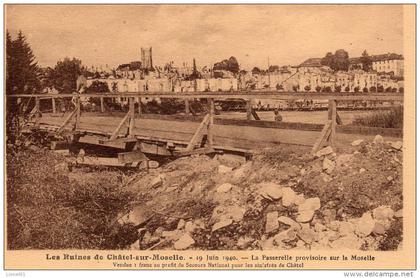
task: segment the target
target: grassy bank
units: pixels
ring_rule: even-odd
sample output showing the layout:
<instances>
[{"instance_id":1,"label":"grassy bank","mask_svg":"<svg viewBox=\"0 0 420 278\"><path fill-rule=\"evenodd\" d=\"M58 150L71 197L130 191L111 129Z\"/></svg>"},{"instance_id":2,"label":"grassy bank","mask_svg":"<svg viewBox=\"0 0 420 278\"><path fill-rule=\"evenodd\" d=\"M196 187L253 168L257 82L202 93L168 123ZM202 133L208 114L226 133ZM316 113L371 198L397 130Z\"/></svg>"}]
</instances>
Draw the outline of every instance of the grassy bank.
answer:
<instances>
[{"instance_id":1,"label":"grassy bank","mask_svg":"<svg viewBox=\"0 0 420 278\"><path fill-rule=\"evenodd\" d=\"M82 183L69 178L68 172L62 157L43 149L23 150L16 152L8 149L7 158L7 245L9 249L115 249L122 248L130 243L132 235L136 236L135 230L132 226L126 225L122 226L116 222L117 213L127 210L130 199L130 195L121 188L121 173L109 171L91 173L92 177Z\"/></svg>"},{"instance_id":2,"label":"grassy bank","mask_svg":"<svg viewBox=\"0 0 420 278\"><path fill-rule=\"evenodd\" d=\"M403 128L403 106L393 106L390 110L386 111L380 111L374 112L368 115L362 116L357 116L353 121L353 125L358 125L371 127L394 128Z\"/></svg>"}]
</instances>

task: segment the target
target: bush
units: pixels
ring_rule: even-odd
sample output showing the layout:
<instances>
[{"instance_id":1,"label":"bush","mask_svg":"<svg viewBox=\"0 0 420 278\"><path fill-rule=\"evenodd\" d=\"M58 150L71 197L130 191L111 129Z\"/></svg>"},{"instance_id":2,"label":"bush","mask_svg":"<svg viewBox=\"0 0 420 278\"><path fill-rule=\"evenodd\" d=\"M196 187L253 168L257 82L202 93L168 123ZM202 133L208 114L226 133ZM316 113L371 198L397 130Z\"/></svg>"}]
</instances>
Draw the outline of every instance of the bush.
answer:
<instances>
[{"instance_id":1,"label":"bush","mask_svg":"<svg viewBox=\"0 0 420 278\"><path fill-rule=\"evenodd\" d=\"M370 87L369 91L372 93L375 93L376 92L376 88L377 87L374 86Z\"/></svg>"},{"instance_id":2,"label":"bush","mask_svg":"<svg viewBox=\"0 0 420 278\"><path fill-rule=\"evenodd\" d=\"M371 127L394 128L403 128L403 106L396 106L387 111L378 111L366 116L359 116L354 119L353 122L354 125L368 126Z\"/></svg>"},{"instance_id":3,"label":"bush","mask_svg":"<svg viewBox=\"0 0 420 278\"><path fill-rule=\"evenodd\" d=\"M331 87L329 86L327 86L323 88L322 92L329 93L333 92L332 91Z\"/></svg>"},{"instance_id":4,"label":"bush","mask_svg":"<svg viewBox=\"0 0 420 278\"><path fill-rule=\"evenodd\" d=\"M323 89L319 86L316 86L315 90L318 92L319 92Z\"/></svg>"},{"instance_id":5,"label":"bush","mask_svg":"<svg viewBox=\"0 0 420 278\"><path fill-rule=\"evenodd\" d=\"M364 87L363 89L363 93L368 93L369 92L368 88Z\"/></svg>"},{"instance_id":6,"label":"bush","mask_svg":"<svg viewBox=\"0 0 420 278\"><path fill-rule=\"evenodd\" d=\"M399 90L400 93L404 93L404 87L400 87Z\"/></svg>"},{"instance_id":7,"label":"bush","mask_svg":"<svg viewBox=\"0 0 420 278\"><path fill-rule=\"evenodd\" d=\"M355 86L357 87L354 87L354 92L356 93L360 91L360 87L359 86Z\"/></svg>"},{"instance_id":8,"label":"bush","mask_svg":"<svg viewBox=\"0 0 420 278\"><path fill-rule=\"evenodd\" d=\"M377 89L378 93L380 93L384 92L384 87L381 85L377 87L379 88Z\"/></svg>"},{"instance_id":9,"label":"bush","mask_svg":"<svg viewBox=\"0 0 420 278\"><path fill-rule=\"evenodd\" d=\"M83 184L77 180L69 180L67 173L63 170L55 170L55 166L63 161L62 157L41 149L37 152L26 150L15 152L8 150L7 155L7 233L9 249L119 249L128 246L136 233L131 225L120 225L116 220L118 213L128 211L132 195L121 188L121 174L117 172L105 171L94 173L88 178L83 177Z\"/></svg>"},{"instance_id":10,"label":"bush","mask_svg":"<svg viewBox=\"0 0 420 278\"><path fill-rule=\"evenodd\" d=\"M345 87L345 92L349 92L350 91L350 87L348 86Z\"/></svg>"},{"instance_id":11,"label":"bush","mask_svg":"<svg viewBox=\"0 0 420 278\"><path fill-rule=\"evenodd\" d=\"M308 93L311 89L311 87L307 85L304 87L305 92L306 90Z\"/></svg>"}]
</instances>

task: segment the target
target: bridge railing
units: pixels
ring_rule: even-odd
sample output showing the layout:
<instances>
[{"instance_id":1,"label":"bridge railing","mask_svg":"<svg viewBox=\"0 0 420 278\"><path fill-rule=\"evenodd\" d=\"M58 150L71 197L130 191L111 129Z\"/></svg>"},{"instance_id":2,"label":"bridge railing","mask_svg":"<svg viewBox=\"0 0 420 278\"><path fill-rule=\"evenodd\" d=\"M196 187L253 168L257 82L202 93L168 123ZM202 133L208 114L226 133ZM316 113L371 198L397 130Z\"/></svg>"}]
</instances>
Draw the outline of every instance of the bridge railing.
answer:
<instances>
[{"instance_id":1,"label":"bridge railing","mask_svg":"<svg viewBox=\"0 0 420 278\"><path fill-rule=\"evenodd\" d=\"M56 99L65 98L72 98L76 107L57 131L62 131L72 118L75 118L75 124L74 129L78 128L81 114L80 113L81 98L100 98L101 112L105 112L104 105L104 98L127 98L129 103L129 111L112 134L111 139L116 139L124 123L128 123L129 129L128 136L134 136L133 132L135 125L135 98L159 98L184 99L186 106L186 113L189 113L189 100L194 99L208 99L209 111L208 118L206 123L209 141L212 144L213 139L212 128L214 116L214 100L220 100L232 98L239 99L243 99L247 101L247 119L251 120L253 115L250 103L253 99L294 100L328 100L328 120L321 133L321 137L314 143L313 153L326 144L333 146L336 135L336 126L339 121L337 114L337 101L395 101L404 102L404 93L323 93L266 91L262 92L249 91L245 92L241 91L235 91L231 92L186 92L180 93L176 92L158 92L138 93L134 92L122 93L92 93L80 94L76 93L72 94L21 94L6 96L8 97L21 99L26 98L35 98L35 106L33 111L35 116L35 125L39 127L40 107L40 100L51 99L53 113L56 113ZM138 113L141 114L141 106L140 104Z\"/></svg>"}]
</instances>

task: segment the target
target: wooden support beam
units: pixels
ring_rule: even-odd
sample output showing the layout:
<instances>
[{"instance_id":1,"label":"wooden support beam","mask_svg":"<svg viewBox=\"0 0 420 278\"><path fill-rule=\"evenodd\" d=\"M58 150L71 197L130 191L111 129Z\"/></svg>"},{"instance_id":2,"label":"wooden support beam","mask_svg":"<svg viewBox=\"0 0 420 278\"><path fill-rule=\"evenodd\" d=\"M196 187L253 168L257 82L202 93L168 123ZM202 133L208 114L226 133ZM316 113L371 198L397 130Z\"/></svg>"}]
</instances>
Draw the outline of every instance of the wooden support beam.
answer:
<instances>
[{"instance_id":1,"label":"wooden support beam","mask_svg":"<svg viewBox=\"0 0 420 278\"><path fill-rule=\"evenodd\" d=\"M201 140L203 135L203 133L204 129L208 128L210 119L210 114L207 114L202 121L197 129L185 150L187 151L191 151L194 149L195 145L202 141Z\"/></svg>"},{"instance_id":2,"label":"wooden support beam","mask_svg":"<svg viewBox=\"0 0 420 278\"><path fill-rule=\"evenodd\" d=\"M56 133L58 134L62 132L67 124L71 121L72 118L76 116L77 110L78 109L74 109L67 117L61 126L57 129Z\"/></svg>"},{"instance_id":3,"label":"wooden support beam","mask_svg":"<svg viewBox=\"0 0 420 278\"><path fill-rule=\"evenodd\" d=\"M134 151L130 152L126 152L118 153L118 161L123 164L141 161L146 161L148 160L146 156L140 151Z\"/></svg>"},{"instance_id":4,"label":"wooden support beam","mask_svg":"<svg viewBox=\"0 0 420 278\"><path fill-rule=\"evenodd\" d=\"M35 97L35 109L34 107L35 115L35 126L37 126L38 127L40 123L40 101L39 97Z\"/></svg>"},{"instance_id":5,"label":"wooden support beam","mask_svg":"<svg viewBox=\"0 0 420 278\"><path fill-rule=\"evenodd\" d=\"M53 114L56 114L56 102L55 98L51 98L52 104L52 110Z\"/></svg>"},{"instance_id":6,"label":"wooden support beam","mask_svg":"<svg viewBox=\"0 0 420 278\"><path fill-rule=\"evenodd\" d=\"M337 111L336 117L336 121L337 125L342 125L343 123L341 118L339 114L338 113Z\"/></svg>"},{"instance_id":7,"label":"wooden support beam","mask_svg":"<svg viewBox=\"0 0 420 278\"><path fill-rule=\"evenodd\" d=\"M214 119L215 110L214 99L210 99L209 119L207 130L207 135L208 145L211 149L213 147L214 141L213 131Z\"/></svg>"},{"instance_id":8,"label":"wooden support beam","mask_svg":"<svg viewBox=\"0 0 420 278\"><path fill-rule=\"evenodd\" d=\"M102 113L104 113L105 112L104 99L103 97L100 97L100 108Z\"/></svg>"},{"instance_id":9,"label":"wooden support beam","mask_svg":"<svg viewBox=\"0 0 420 278\"><path fill-rule=\"evenodd\" d=\"M224 92L155 92L139 92L125 93L124 97L151 97L183 99L194 99L192 98L206 99L210 98L217 99L237 98L244 99L262 99L285 100L296 100L300 99L325 100L332 99L345 101L358 100L385 101L404 101L404 93L341 93L339 94L335 93L291 92L266 91L262 92L254 91L238 91L228 92L224 91ZM92 93L85 93L83 97L98 97L102 96L107 98L120 97L121 93L108 93L104 94ZM47 98L64 98L73 97L73 94L58 94ZM34 97L37 95L29 94L22 94L20 95L11 95L6 97L18 97L22 98L27 97Z\"/></svg>"},{"instance_id":10,"label":"wooden support beam","mask_svg":"<svg viewBox=\"0 0 420 278\"><path fill-rule=\"evenodd\" d=\"M252 120L252 111L251 100L247 100L246 103L246 115L247 120Z\"/></svg>"},{"instance_id":11,"label":"wooden support beam","mask_svg":"<svg viewBox=\"0 0 420 278\"><path fill-rule=\"evenodd\" d=\"M187 116L190 112L190 107L189 100L187 99L185 99L185 113Z\"/></svg>"},{"instance_id":12,"label":"wooden support beam","mask_svg":"<svg viewBox=\"0 0 420 278\"><path fill-rule=\"evenodd\" d=\"M134 101L134 97L130 97L129 100L129 124L128 137L134 137L135 118L135 110Z\"/></svg>"},{"instance_id":13,"label":"wooden support beam","mask_svg":"<svg viewBox=\"0 0 420 278\"><path fill-rule=\"evenodd\" d=\"M130 115L130 111L129 111L120 122L117 127L113 132L110 138L108 139L111 140L115 140L117 138L120 131L123 126L129 119Z\"/></svg>"},{"instance_id":14,"label":"wooden support beam","mask_svg":"<svg viewBox=\"0 0 420 278\"><path fill-rule=\"evenodd\" d=\"M141 99L142 98L138 98L138 113L140 117L142 114Z\"/></svg>"},{"instance_id":15,"label":"wooden support beam","mask_svg":"<svg viewBox=\"0 0 420 278\"><path fill-rule=\"evenodd\" d=\"M255 109L252 109L251 111L252 115L256 121L257 120L260 121L261 120L257 113Z\"/></svg>"},{"instance_id":16,"label":"wooden support beam","mask_svg":"<svg viewBox=\"0 0 420 278\"><path fill-rule=\"evenodd\" d=\"M101 157L86 156L82 157L78 157L76 160L77 165L96 166L118 167L138 168L142 164L138 162L126 163L121 163L118 158L110 157L112 158L106 157ZM148 162L145 162L145 168Z\"/></svg>"},{"instance_id":17,"label":"wooden support beam","mask_svg":"<svg viewBox=\"0 0 420 278\"><path fill-rule=\"evenodd\" d=\"M194 149L190 151L184 150L175 151L174 154L174 155L179 157L186 156L194 155L199 154L209 154L217 152L217 151L212 148L197 148L199 149Z\"/></svg>"},{"instance_id":18,"label":"wooden support beam","mask_svg":"<svg viewBox=\"0 0 420 278\"><path fill-rule=\"evenodd\" d=\"M328 139L331 133L331 127L332 121L330 120L328 120L323 129L320 136L315 143L312 149L311 153L313 154L315 153L324 146Z\"/></svg>"},{"instance_id":19,"label":"wooden support beam","mask_svg":"<svg viewBox=\"0 0 420 278\"><path fill-rule=\"evenodd\" d=\"M337 101L335 100L329 100L328 121L329 120L331 120L331 133L328 140L331 147L332 146L333 148L335 141L336 134L337 116Z\"/></svg>"},{"instance_id":20,"label":"wooden support beam","mask_svg":"<svg viewBox=\"0 0 420 278\"><path fill-rule=\"evenodd\" d=\"M137 138L118 138L114 140L110 141L107 137L103 136L90 135L81 136L78 140L79 143L95 145L103 146L111 148L120 149L124 150L129 149L132 147L134 147L137 142Z\"/></svg>"},{"instance_id":21,"label":"wooden support beam","mask_svg":"<svg viewBox=\"0 0 420 278\"><path fill-rule=\"evenodd\" d=\"M81 112L81 105L80 96L77 96L76 99L76 110L75 108L76 114L76 119L75 121L74 130L77 130L79 128Z\"/></svg>"}]
</instances>

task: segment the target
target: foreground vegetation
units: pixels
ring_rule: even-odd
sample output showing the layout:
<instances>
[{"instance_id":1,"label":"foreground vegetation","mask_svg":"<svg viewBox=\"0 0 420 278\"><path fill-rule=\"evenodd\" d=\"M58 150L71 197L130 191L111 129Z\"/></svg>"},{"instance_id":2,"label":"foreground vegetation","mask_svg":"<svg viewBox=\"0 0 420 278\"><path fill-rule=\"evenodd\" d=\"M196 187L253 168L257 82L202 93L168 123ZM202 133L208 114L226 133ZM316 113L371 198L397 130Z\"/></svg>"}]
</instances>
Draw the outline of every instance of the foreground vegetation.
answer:
<instances>
[{"instance_id":1,"label":"foreground vegetation","mask_svg":"<svg viewBox=\"0 0 420 278\"><path fill-rule=\"evenodd\" d=\"M122 174L114 171L106 171L89 173L92 177L81 182L69 178L63 158L48 151L34 147L30 150L13 151L9 148L7 155L7 243L8 249L116 249L123 248L131 242L131 236L136 235L135 228L131 225L120 225L117 220L117 213L128 210L128 204L131 199L129 194L124 191L121 185Z\"/></svg>"},{"instance_id":2,"label":"foreground vegetation","mask_svg":"<svg viewBox=\"0 0 420 278\"><path fill-rule=\"evenodd\" d=\"M403 106L399 105L400 106L393 106L390 110L386 111L378 111L373 113L366 116L362 116L356 117L353 121L353 125L359 125L371 127L394 128L403 128L403 123L404 117Z\"/></svg>"}]
</instances>

